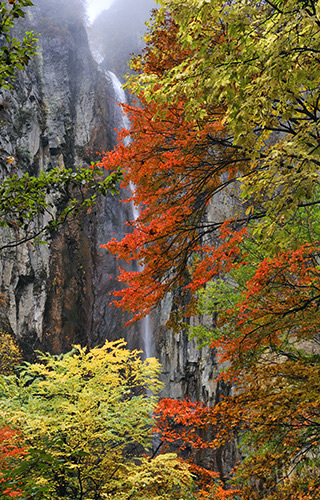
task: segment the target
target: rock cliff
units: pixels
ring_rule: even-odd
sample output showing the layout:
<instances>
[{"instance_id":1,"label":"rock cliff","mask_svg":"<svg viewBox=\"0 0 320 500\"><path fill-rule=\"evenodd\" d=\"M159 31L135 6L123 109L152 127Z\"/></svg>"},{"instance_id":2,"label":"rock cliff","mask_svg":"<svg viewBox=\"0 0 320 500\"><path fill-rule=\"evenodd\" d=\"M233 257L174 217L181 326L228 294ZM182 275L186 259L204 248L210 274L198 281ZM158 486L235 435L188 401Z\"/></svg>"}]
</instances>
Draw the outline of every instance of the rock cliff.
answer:
<instances>
[{"instance_id":1,"label":"rock cliff","mask_svg":"<svg viewBox=\"0 0 320 500\"><path fill-rule=\"evenodd\" d=\"M19 73L13 91L3 91L0 98L0 120L1 176L26 173L36 175L41 171L47 171L56 166L71 168L79 164L85 165L97 157L94 152L111 149L114 138L111 97L112 89L103 72L99 70L90 52L85 28L80 15L74 15L62 1L38 0L36 7L30 8L25 23L16 29L22 31L28 29L40 32L38 54L24 73ZM27 351L37 347L55 352L67 351L74 342L91 345L103 342L106 337L117 338L125 333L128 337L131 332L123 332L124 320L122 313L109 305L109 293L115 286L108 276L117 274L117 264L99 245L108 241L111 233L123 233L125 221L130 218L130 211L111 197L101 198L90 214L81 214L76 218L70 218L64 227L50 237L47 245L22 245L2 252L0 267L0 290L6 300L6 307L2 315L2 323L16 335ZM2 241L15 240L16 236L13 231L6 231L1 235ZM13 165L7 163L5 158L10 155L17 159Z\"/></svg>"}]
</instances>

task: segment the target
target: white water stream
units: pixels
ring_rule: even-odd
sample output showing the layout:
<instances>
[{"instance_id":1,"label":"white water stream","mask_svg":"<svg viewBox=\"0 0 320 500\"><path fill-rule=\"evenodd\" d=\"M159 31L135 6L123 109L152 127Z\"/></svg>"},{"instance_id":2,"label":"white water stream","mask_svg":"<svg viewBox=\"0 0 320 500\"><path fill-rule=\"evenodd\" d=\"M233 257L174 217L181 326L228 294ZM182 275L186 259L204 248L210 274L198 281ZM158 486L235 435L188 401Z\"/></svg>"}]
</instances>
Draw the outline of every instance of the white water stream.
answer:
<instances>
[{"instance_id":1,"label":"white water stream","mask_svg":"<svg viewBox=\"0 0 320 500\"><path fill-rule=\"evenodd\" d=\"M140 321L141 329L141 333L143 344L143 348L144 354L146 358L151 357L153 353L152 350L152 335L150 323L150 319L149 315ZM110 71L106 71L105 74L108 81L111 81L115 97L115 107L121 103L127 103L125 92L122 87L120 82L115 74ZM115 113L119 118L118 122L119 126L119 130L123 128L129 130L131 126L130 122L126 114L119 109L117 112L115 109ZM135 221L139 217L140 213L139 207L135 206L132 201L132 206L133 218ZM126 137L124 141L125 145L128 145L130 142L130 137ZM133 194L135 189L134 185L130 181L130 188ZM143 268L140 266L141 270Z\"/></svg>"}]
</instances>

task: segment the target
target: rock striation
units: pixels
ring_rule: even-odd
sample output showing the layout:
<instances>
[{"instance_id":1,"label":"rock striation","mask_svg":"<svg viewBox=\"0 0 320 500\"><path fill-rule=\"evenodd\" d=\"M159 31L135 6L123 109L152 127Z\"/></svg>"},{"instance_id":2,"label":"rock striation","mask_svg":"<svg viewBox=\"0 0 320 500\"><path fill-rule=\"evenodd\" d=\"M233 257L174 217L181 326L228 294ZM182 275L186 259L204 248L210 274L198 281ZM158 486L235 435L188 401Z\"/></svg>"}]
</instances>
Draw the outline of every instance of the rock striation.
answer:
<instances>
[{"instance_id":1,"label":"rock striation","mask_svg":"<svg viewBox=\"0 0 320 500\"><path fill-rule=\"evenodd\" d=\"M112 148L114 139L111 95L112 89L103 71L100 71L90 52L86 31L80 15L74 15L63 1L38 0L37 5L29 9L25 23L17 28L21 33L27 29L40 32L38 54L25 72L19 73L13 91L2 91L0 98L0 170L2 178L7 175L28 173L33 176L57 166L71 168L80 164L84 165L99 157L95 153ZM70 219L58 232L51 235L46 245L22 245L2 251L0 266L0 291L7 304L1 315L2 325L13 332L27 351L39 348L57 353L68 350L75 343L93 345L103 342L107 338L117 338L131 333L123 331L125 319L119 310L109 306L109 293L115 286L109 275L116 276L118 264L99 245L109 240L111 232L121 237L126 221L130 219L130 208L126 209L112 196L100 199L90 214L82 214ZM1 242L15 241L17 235L11 230L5 230L0 235ZM10 165L5 159L9 156L15 157L15 163ZM57 200L57 206L65 200Z\"/></svg>"}]
</instances>

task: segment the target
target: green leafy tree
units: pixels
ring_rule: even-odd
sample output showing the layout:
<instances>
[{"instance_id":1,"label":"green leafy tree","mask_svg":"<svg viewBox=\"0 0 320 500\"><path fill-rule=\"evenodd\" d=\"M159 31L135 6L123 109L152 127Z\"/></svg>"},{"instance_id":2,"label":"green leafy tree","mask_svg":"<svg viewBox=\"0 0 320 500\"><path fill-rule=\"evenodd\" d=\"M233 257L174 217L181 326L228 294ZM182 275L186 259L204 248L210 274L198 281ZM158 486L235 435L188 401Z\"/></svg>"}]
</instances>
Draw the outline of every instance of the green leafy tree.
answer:
<instances>
[{"instance_id":1,"label":"green leafy tree","mask_svg":"<svg viewBox=\"0 0 320 500\"><path fill-rule=\"evenodd\" d=\"M5 179L0 185L0 227L9 228L14 231L14 238L9 238L0 246L0 250L15 247L30 240L41 241L40 237L58 228L70 214L74 215L82 209L89 209L95 203L99 194L104 196L108 193L114 194L118 193L117 184L123 176L119 170L106 176L102 170L92 163L91 168L79 167L75 170L57 167L47 172L41 172L38 177L30 176L26 174L20 177L14 175ZM65 207L57 210L57 199ZM40 215L44 215L44 221L39 219Z\"/></svg>"},{"instance_id":2,"label":"green leafy tree","mask_svg":"<svg viewBox=\"0 0 320 500\"><path fill-rule=\"evenodd\" d=\"M131 79L131 85L142 98L150 117L152 135L143 123L140 133L149 141L137 158L136 166L126 161L139 137L134 119L131 132L132 144L119 148L122 162L127 168L126 180L136 184L133 200L143 204L143 213L133 224L137 232L122 242L112 242L108 246L122 257L139 258L146 265L141 272L124 276L129 287L124 291L122 304L135 312L139 308L144 315L146 301L133 302L141 290L149 259L154 267L144 290L149 305L153 305L164 296L160 293L151 299L153 280L158 280L166 292L175 289L170 277L175 273L184 278L183 288L192 298L200 296L199 312L212 318L212 324L193 328L192 333L210 344L229 367L223 378L236 384L235 394L210 410L210 421L199 411L197 419L181 422L182 410L176 402L170 402L169 413L164 412L170 428L169 443L181 423L185 440L184 427L198 430L200 435L205 424L215 432L211 447L219 447L240 432L247 456L236 470L240 492L233 493L236 498L264 500L319 499L319 400L317 386L319 363L319 260L320 246L319 223L319 79L320 19L319 2L312 0L226 0L159 0L160 8L144 56L137 60L141 74ZM213 192L212 177L204 181L197 193L205 195L210 214L196 220L201 196L192 201L193 226L185 224L190 212L182 214L183 237L199 236L198 245L188 245L188 252L180 268L168 256L181 230L180 222L167 216L176 196L180 205L187 190L180 180L174 185L177 167L194 190L203 163L196 162L196 175L191 178L188 151L183 142L176 144L177 134L168 134L157 149L152 147L160 137L156 124L168 116L168 111L182 109L187 130L193 122L199 137L191 136L191 146L197 148L203 136L213 140L208 126L213 108L219 109L223 134L219 150L213 142L203 149L204 159L212 158L212 171L217 171ZM169 17L179 31L175 40L186 54L183 59L171 57L171 65L160 69L147 62L166 60L167 50L162 38L154 39L154 34ZM232 195L237 201L231 209L221 214L221 199L215 195L222 192L229 201ZM165 158L162 153L178 144L177 153L185 157L178 163L172 152ZM219 164L228 148L238 154L227 163ZM170 235L168 247L163 246L162 219ZM154 187L161 171L168 173L161 180L162 198ZM175 300L174 305L178 321L183 315L184 311ZM148 188L152 196L139 198ZM106 165L114 160L106 157ZM208 282L207 290L200 290Z\"/></svg>"},{"instance_id":3,"label":"green leafy tree","mask_svg":"<svg viewBox=\"0 0 320 500\"><path fill-rule=\"evenodd\" d=\"M31 58L35 55L36 49L36 39L33 32L27 32L21 41L13 36L12 30L17 20L26 16L23 8L34 5L31 0L9 0L0 4L0 87L8 89L12 87L12 83L16 70L23 70L28 64Z\"/></svg>"},{"instance_id":4,"label":"green leafy tree","mask_svg":"<svg viewBox=\"0 0 320 500\"><path fill-rule=\"evenodd\" d=\"M12 430L7 427L1 427L0 430L0 495L2 499L17 498L21 499L25 497L24 494L17 484L14 485L11 479L7 479L13 469L18 465L20 460L25 454L25 450L20 445L20 437L18 432Z\"/></svg>"},{"instance_id":5,"label":"green leafy tree","mask_svg":"<svg viewBox=\"0 0 320 500\"><path fill-rule=\"evenodd\" d=\"M155 402L155 395L161 387L158 377L160 366L154 357L142 362L138 352L125 349L125 342L120 340L115 342L107 342L103 347L90 350L77 346L69 354L58 356L40 354L40 363L24 365L19 377L1 377L0 399L1 403L1 421L12 429L19 428L28 452L21 460L21 466L11 475L32 498L46 499L59 498L77 499L128 498L173 499L190 490L192 483L188 469L172 455L164 455L154 459L141 457L142 451L151 447L151 415Z\"/></svg>"}]
</instances>

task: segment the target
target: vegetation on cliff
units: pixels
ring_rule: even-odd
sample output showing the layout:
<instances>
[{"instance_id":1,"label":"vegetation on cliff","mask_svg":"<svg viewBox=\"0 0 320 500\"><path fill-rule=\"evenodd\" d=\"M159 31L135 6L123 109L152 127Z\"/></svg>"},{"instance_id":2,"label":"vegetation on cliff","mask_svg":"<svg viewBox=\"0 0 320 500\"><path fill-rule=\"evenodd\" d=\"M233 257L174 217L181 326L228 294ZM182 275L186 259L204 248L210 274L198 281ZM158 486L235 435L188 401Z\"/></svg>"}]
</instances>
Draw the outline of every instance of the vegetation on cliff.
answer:
<instances>
[{"instance_id":1,"label":"vegetation on cliff","mask_svg":"<svg viewBox=\"0 0 320 500\"><path fill-rule=\"evenodd\" d=\"M74 168L56 167L47 172L42 171L39 176L17 174L19 166L19 160L8 154L4 148L0 148L0 166L2 167L0 187L0 227L10 228L13 232L0 245L0 251L31 241L41 241L41 237L57 229L60 224L64 222L69 214L75 214L81 210L90 208L96 201L99 194L117 193L116 185L122 177L121 173L117 171L108 176L92 162L90 168L78 166ZM37 39L32 31L27 31L21 41L15 35L15 29L19 26L22 30L21 21L26 15L26 8L34 6L31 0L9 0L0 4L0 91L4 92L4 98L2 104L3 109L9 106L9 101L5 98L14 87L14 82L17 72L26 69L32 57L36 56L36 48Z\"/></svg>"}]
</instances>

